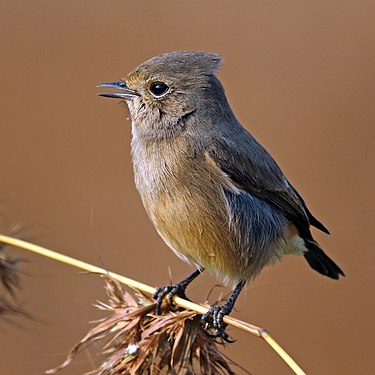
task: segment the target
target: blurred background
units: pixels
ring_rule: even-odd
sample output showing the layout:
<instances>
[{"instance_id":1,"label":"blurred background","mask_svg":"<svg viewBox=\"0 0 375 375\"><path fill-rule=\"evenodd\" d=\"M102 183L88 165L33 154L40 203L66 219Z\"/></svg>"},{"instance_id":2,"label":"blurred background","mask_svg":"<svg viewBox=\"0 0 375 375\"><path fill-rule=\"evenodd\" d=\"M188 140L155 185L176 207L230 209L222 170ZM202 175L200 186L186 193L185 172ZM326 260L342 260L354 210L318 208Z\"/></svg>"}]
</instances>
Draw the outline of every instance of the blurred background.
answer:
<instances>
[{"instance_id":1,"label":"blurred background","mask_svg":"<svg viewBox=\"0 0 375 375\"><path fill-rule=\"evenodd\" d=\"M240 298L233 316L267 328L308 374L370 374L373 370L373 316L374 219L375 59L375 3L371 1L338 0L296 1L126 1L122 0L98 1L2 0L0 4L1 107L0 187L4 232L9 221L23 224L31 238L40 244L155 286L168 284L170 268L173 280L177 282L193 270L171 252L158 236L147 217L134 186L130 155L130 123L127 112L114 101L97 97L96 83L119 79L145 60L160 53L176 50L202 50L223 54L225 61L219 74L237 117L273 155L295 187L301 192L312 211L333 232L331 237L315 232L316 237L326 251L343 269L347 276L338 282L323 277L311 270L302 258L286 257L283 262L265 270ZM89 322L103 316L91 305L97 300L105 300L103 282L97 277L15 248L13 253L23 258L22 291L17 295L21 304L37 320L17 319L13 325L0 320L0 374L35 375L61 363L70 347L83 336L90 326ZM255 375L292 373L265 342L232 328L229 333L237 340L225 353ZM62 374L80 374L99 365L96 356L88 352L79 356ZM193 298L201 302L217 281L208 275L191 284L188 293Z\"/></svg>"}]
</instances>

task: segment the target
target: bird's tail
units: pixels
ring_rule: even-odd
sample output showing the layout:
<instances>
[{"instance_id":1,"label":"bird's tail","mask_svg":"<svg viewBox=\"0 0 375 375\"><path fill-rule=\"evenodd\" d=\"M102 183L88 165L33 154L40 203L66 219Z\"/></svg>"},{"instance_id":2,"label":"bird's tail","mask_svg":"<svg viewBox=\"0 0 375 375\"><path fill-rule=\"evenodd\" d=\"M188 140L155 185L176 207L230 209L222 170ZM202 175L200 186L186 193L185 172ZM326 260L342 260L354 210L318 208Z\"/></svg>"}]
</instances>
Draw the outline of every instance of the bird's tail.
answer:
<instances>
[{"instance_id":1,"label":"bird's tail","mask_svg":"<svg viewBox=\"0 0 375 375\"><path fill-rule=\"evenodd\" d=\"M307 240L305 238L305 244L308 250L304 255L304 256L311 267L316 271L328 277L335 279L339 279L339 275L345 276L344 273L336 263L328 257L315 241Z\"/></svg>"}]
</instances>

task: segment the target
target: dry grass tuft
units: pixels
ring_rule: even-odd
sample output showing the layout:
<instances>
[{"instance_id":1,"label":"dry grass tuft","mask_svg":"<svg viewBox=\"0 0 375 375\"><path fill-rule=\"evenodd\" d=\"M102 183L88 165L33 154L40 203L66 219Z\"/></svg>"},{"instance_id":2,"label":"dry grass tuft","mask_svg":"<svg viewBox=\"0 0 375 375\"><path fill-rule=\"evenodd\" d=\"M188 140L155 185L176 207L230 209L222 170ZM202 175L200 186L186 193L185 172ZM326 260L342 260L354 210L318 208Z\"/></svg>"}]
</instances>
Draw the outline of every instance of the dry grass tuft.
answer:
<instances>
[{"instance_id":1,"label":"dry grass tuft","mask_svg":"<svg viewBox=\"0 0 375 375\"><path fill-rule=\"evenodd\" d=\"M51 374L69 365L78 353L92 345L101 343L104 362L96 369L88 373L92 375L159 374L190 374L236 374L230 369L233 365L238 366L219 350L224 347L224 343L214 340L207 335L201 322L201 316L195 312L183 310L165 304L162 308L162 315L155 315L155 301L150 297L137 290L131 294L123 289L119 283L106 276L106 289L109 299L107 304L98 302L96 306L100 309L109 312L109 316L99 321L87 334L84 338L74 345L64 363L58 367L47 371Z\"/></svg>"},{"instance_id":2,"label":"dry grass tuft","mask_svg":"<svg viewBox=\"0 0 375 375\"><path fill-rule=\"evenodd\" d=\"M0 318L5 319L5 315L11 315L18 314L27 315L18 305L16 298L16 290L20 288L20 276L19 265L22 259L10 255L7 251L8 245L4 243L0 243ZM18 225L14 225L9 228L9 232L15 237L20 234L21 227Z\"/></svg>"}]
</instances>

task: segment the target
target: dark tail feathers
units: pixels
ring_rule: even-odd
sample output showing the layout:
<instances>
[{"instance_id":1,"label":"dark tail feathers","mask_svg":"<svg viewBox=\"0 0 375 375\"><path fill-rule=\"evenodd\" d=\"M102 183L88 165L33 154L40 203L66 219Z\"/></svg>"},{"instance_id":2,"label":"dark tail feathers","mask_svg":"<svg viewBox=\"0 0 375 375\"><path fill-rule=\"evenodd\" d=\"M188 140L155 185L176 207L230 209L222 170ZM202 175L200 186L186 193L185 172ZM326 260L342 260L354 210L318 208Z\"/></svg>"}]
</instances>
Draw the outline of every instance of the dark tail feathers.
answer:
<instances>
[{"instance_id":1,"label":"dark tail feathers","mask_svg":"<svg viewBox=\"0 0 375 375\"><path fill-rule=\"evenodd\" d=\"M335 279L339 279L339 275L345 276L344 273L335 262L328 257L318 245L315 241L305 240L305 244L308 250L304 255L307 261L312 268L316 271L328 277Z\"/></svg>"}]
</instances>

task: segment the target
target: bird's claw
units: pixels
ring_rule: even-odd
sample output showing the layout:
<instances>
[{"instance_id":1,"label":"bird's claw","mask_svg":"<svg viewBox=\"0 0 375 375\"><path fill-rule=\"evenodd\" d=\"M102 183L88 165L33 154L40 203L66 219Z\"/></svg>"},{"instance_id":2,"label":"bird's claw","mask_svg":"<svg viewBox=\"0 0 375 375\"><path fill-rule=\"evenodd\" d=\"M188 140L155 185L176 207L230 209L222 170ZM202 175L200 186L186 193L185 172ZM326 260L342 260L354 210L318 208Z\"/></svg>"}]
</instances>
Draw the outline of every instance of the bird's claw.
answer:
<instances>
[{"instance_id":1,"label":"bird's claw","mask_svg":"<svg viewBox=\"0 0 375 375\"><path fill-rule=\"evenodd\" d=\"M155 311L156 315L161 315L161 306L164 299L167 294L172 290L173 286L171 285L166 285L168 286L160 287L156 288L156 290L152 296L156 301L156 306Z\"/></svg>"},{"instance_id":2,"label":"bird's claw","mask_svg":"<svg viewBox=\"0 0 375 375\"><path fill-rule=\"evenodd\" d=\"M152 296L156 301L156 307L155 311L156 315L161 315L161 306L165 298L168 294L167 301L169 305L173 305L173 297L176 296L183 298L188 300L188 299L185 294L185 289L187 288L179 284L175 284L177 285L169 285L162 287L158 287L155 292Z\"/></svg>"},{"instance_id":3,"label":"bird's claw","mask_svg":"<svg viewBox=\"0 0 375 375\"><path fill-rule=\"evenodd\" d=\"M232 306L226 304L222 306L214 305L201 317L208 325L208 330L205 331L207 335L212 338L219 338L223 339L226 343L232 343L236 340L231 340L226 332L227 324L223 320L224 316L229 314L232 310ZM216 331L212 334L209 330L213 328Z\"/></svg>"}]
</instances>

